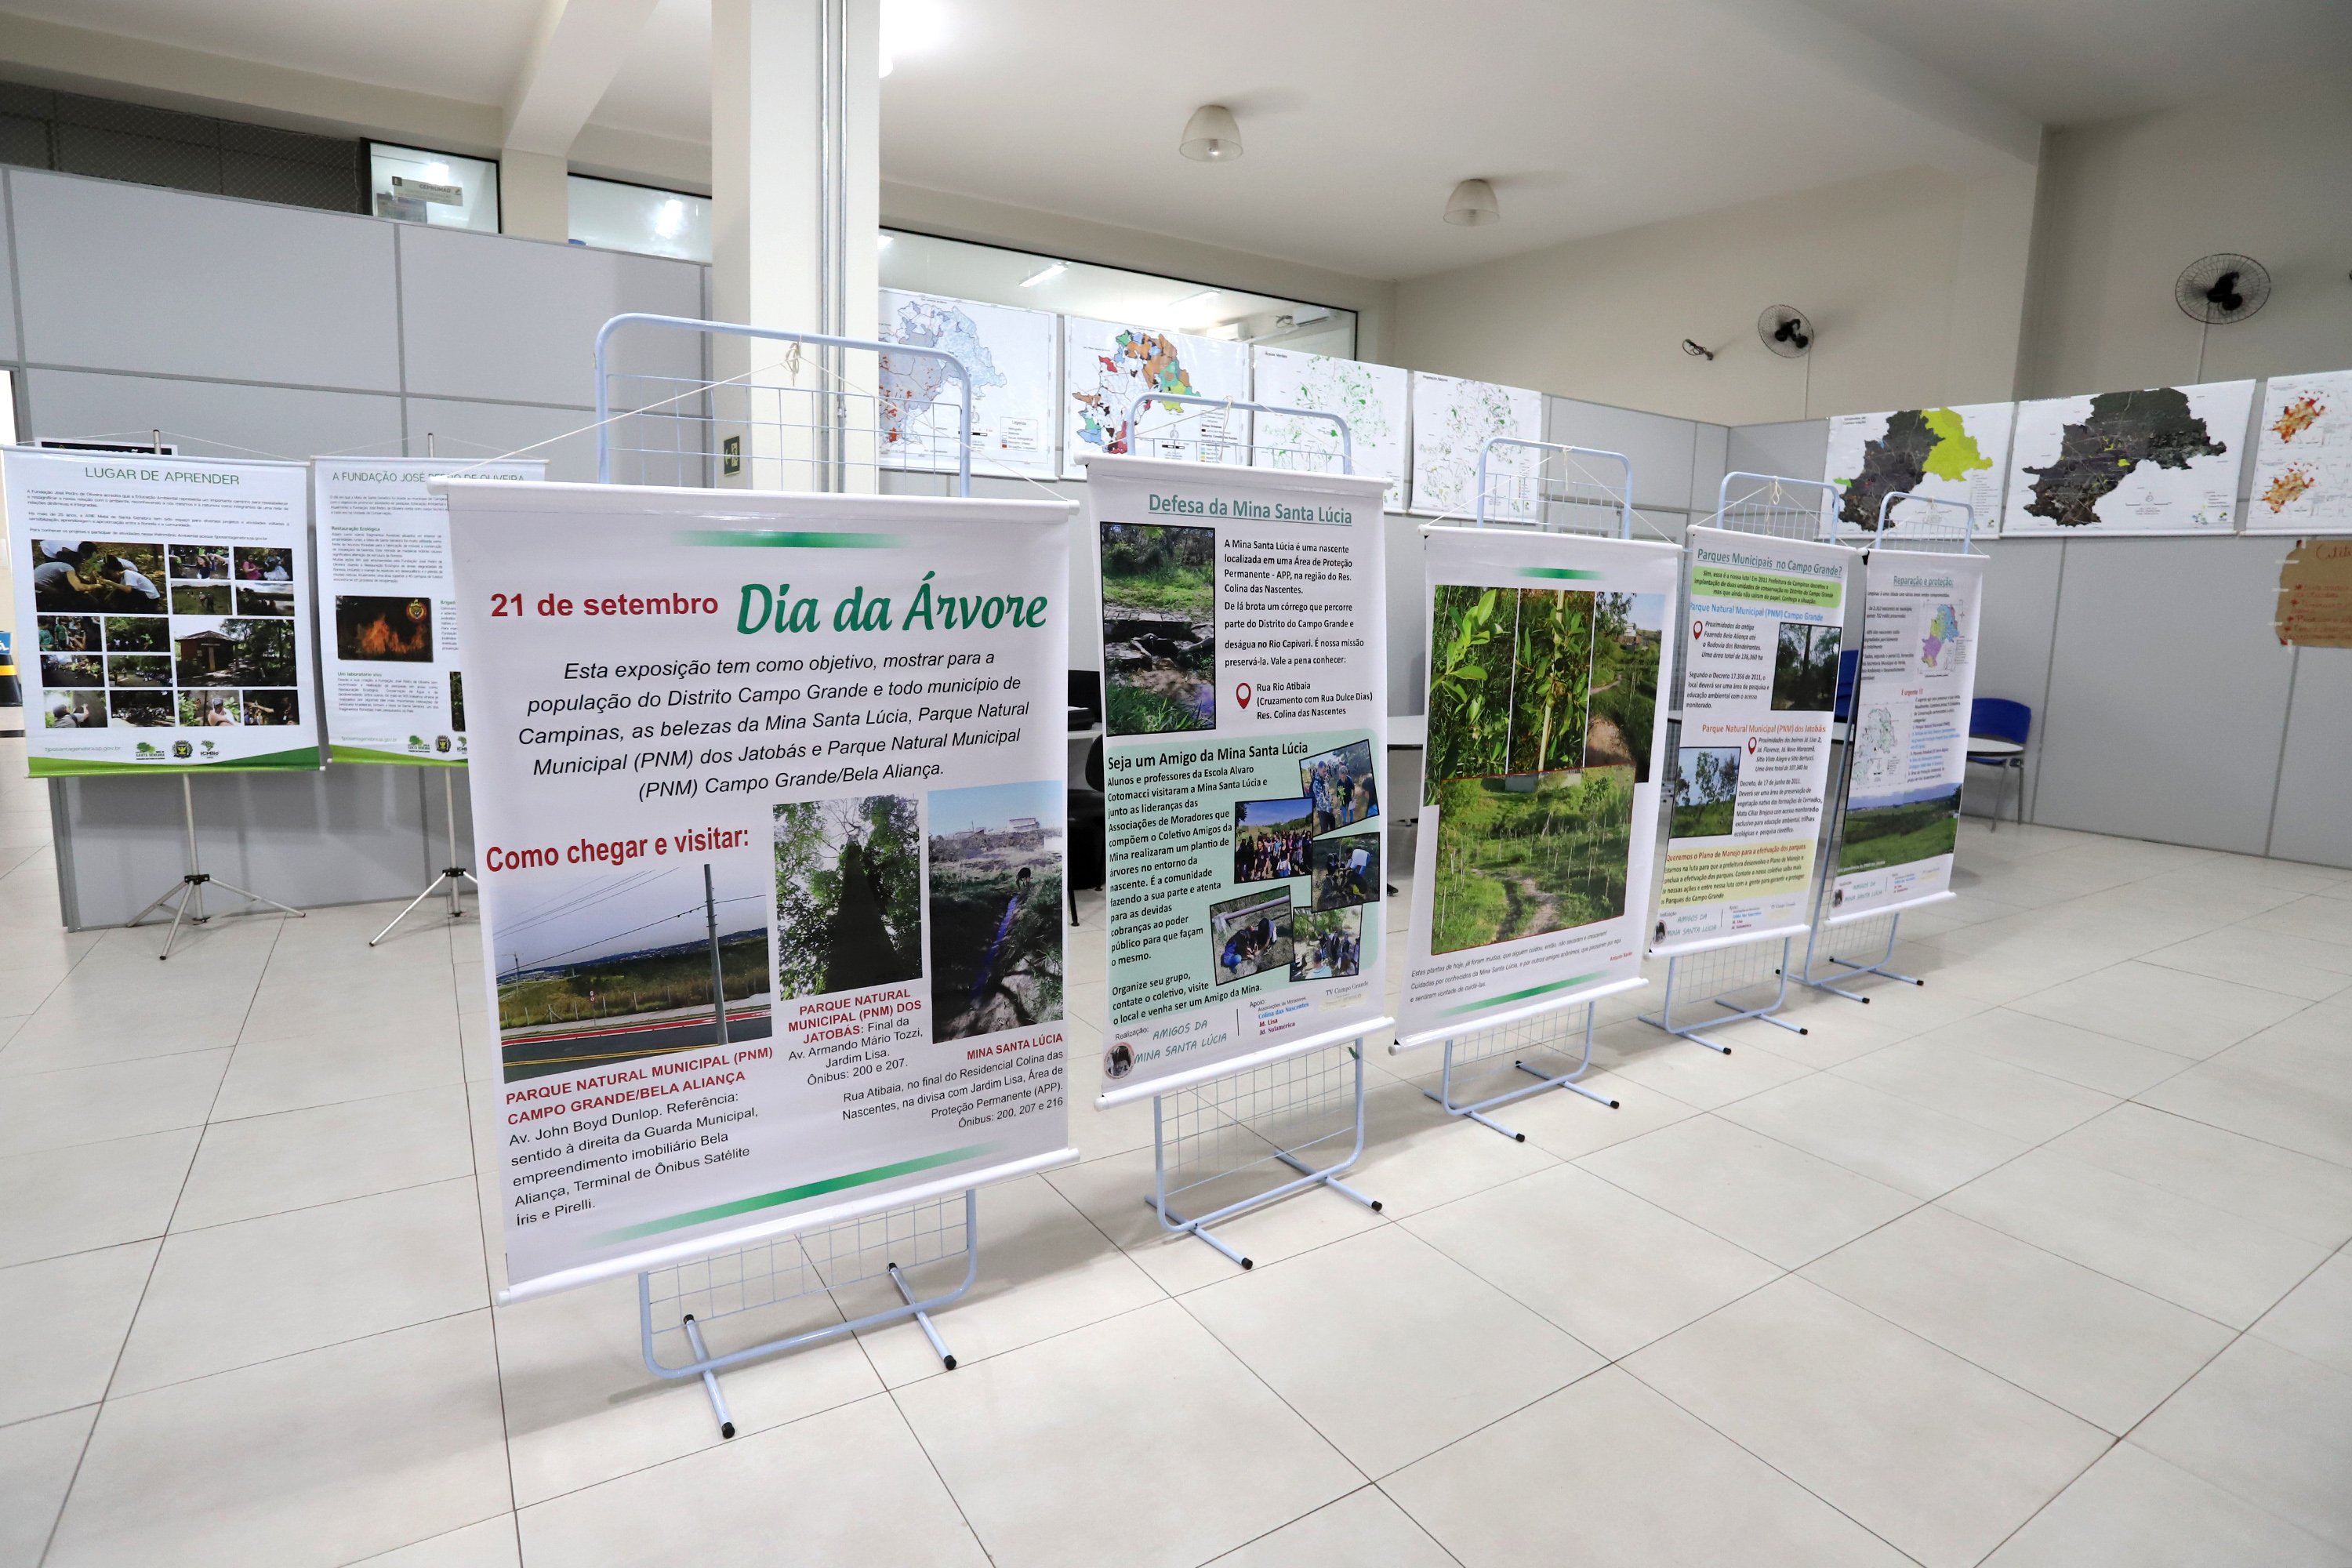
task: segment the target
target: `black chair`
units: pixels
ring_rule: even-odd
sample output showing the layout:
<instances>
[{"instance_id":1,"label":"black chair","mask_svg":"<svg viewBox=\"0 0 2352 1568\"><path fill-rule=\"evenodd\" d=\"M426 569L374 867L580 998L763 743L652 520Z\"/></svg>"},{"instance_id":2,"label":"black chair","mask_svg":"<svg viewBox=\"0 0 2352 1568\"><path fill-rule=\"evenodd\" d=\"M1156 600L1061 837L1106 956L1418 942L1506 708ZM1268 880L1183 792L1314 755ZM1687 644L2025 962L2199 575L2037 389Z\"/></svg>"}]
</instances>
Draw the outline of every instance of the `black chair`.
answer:
<instances>
[{"instance_id":1,"label":"black chair","mask_svg":"<svg viewBox=\"0 0 2352 1568\"><path fill-rule=\"evenodd\" d=\"M1107 832L1103 739L1097 736L1090 744L1084 763L1085 788L1070 785L1066 797L1067 886L1071 924L1079 924L1075 895L1077 887L1101 888L1107 880Z\"/></svg>"}]
</instances>

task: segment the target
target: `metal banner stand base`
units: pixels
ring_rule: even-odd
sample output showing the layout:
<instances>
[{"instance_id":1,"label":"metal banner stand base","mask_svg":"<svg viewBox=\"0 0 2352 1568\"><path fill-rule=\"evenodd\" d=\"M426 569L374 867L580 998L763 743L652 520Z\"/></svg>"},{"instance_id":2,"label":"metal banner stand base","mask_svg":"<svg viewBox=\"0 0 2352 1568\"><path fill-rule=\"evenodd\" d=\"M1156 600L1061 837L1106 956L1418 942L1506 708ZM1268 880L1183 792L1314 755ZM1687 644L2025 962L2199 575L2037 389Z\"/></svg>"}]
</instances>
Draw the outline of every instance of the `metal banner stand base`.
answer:
<instances>
[{"instance_id":1,"label":"metal banner stand base","mask_svg":"<svg viewBox=\"0 0 2352 1568\"><path fill-rule=\"evenodd\" d=\"M443 768L445 790L445 816L447 829L449 862L413 901L367 943L372 948L380 943L396 926L426 900L446 886L449 907L448 918L453 921L463 920L460 880L475 883L478 893L479 885L468 868L457 863L458 858L454 803L453 769Z\"/></svg>"},{"instance_id":2,"label":"metal banner stand base","mask_svg":"<svg viewBox=\"0 0 2352 1568\"><path fill-rule=\"evenodd\" d=\"M1833 976L1840 979L1857 979L1864 975L1876 975L1923 988L1924 979L1904 974L1885 967L1892 956L1899 929L1900 910L1891 916L1885 950L1877 960L1861 964L1823 952L1821 961L1837 966L1845 973ZM1869 994L1843 989L1814 975L1814 947L1822 929L1818 924L1809 940L1804 968L1798 978L1802 984L1866 1005L1872 1000Z\"/></svg>"},{"instance_id":3,"label":"metal banner stand base","mask_svg":"<svg viewBox=\"0 0 2352 1568\"><path fill-rule=\"evenodd\" d=\"M251 902L262 904L295 918L306 918L306 912L214 878L201 869L194 817L192 789L187 773L181 773L189 869L177 883L125 923L126 928L138 926L149 915L168 904L173 906L173 917L163 952L158 954L159 961L167 961L184 919L192 926L201 926L214 918L204 911L203 894L205 885L213 885Z\"/></svg>"},{"instance_id":4,"label":"metal banner stand base","mask_svg":"<svg viewBox=\"0 0 2352 1568\"><path fill-rule=\"evenodd\" d=\"M1472 1104L1456 1105L1452 1094L1457 1040L1450 1038L1445 1042L1440 1089L1423 1091L1425 1097L1438 1101L1449 1116L1465 1117L1518 1142L1526 1142L1526 1136L1489 1118L1485 1111L1555 1088L1570 1090L1613 1110L1621 1103L1577 1082L1590 1068L1595 1020L1593 1005L1587 1003L1581 1059L1573 1072L1548 1077L1523 1058L1514 1059L1513 1068L1535 1077L1538 1081L1505 1091Z\"/></svg>"},{"instance_id":5,"label":"metal banner stand base","mask_svg":"<svg viewBox=\"0 0 2352 1568\"><path fill-rule=\"evenodd\" d=\"M1154 1095L1155 1191L1143 1201L1170 1233L1192 1235L1245 1270L1253 1269L1255 1262L1210 1232L1206 1227L1266 1205L1313 1186L1325 1186L1378 1213L1383 1204L1336 1179L1360 1159L1365 1138L1362 1037L1345 1047L1353 1064L1353 1146L1345 1158L1318 1169L1298 1156L1324 1137L1314 1138L1297 1149L1274 1148L1268 1158L1300 1173L1296 1180L1189 1219L1176 1213L1169 1205L1168 1095ZM1280 1073L1297 1060L1279 1063L1177 1092L1196 1094L1239 1083L1260 1072ZM1293 1104L1252 1109L1291 1110L1315 1101L1312 1082ZM1243 1128L1243 1117L1227 1116L1215 1133ZM1202 1136L1197 1132L1178 1134L1179 1142ZM1276 1079L1276 1092L1295 1086Z\"/></svg>"},{"instance_id":6,"label":"metal banner stand base","mask_svg":"<svg viewBox=\"0 0 2352 1568\"><path fill-rule=\"evenodd\" d=\"M1697 1031L1752 1019L1762 1021L1803 1037L1809 1029L1772 1016L1785 1003L1787 997L1789 952L1792 938L1782 938L1780 960L1774 972L1779 983L1774 999L1763 1007L1743 1008L1718 996L1709 997L1709 1005L1730 1010L1727 1015L1678 1024L1673 1020L1677 984L1682 981L1681 968L1685 959L1696 960L1732 949L1714 949L1705 953L1670 956L1661 1010L1657 1015L1640 1015L1640 1020L1676 1037L1692 1040L1725 1056L1731 1054L1731 1047L1709 1038ZM1701 976L1701 989L1714 989L1714 983ZM1742 981L1727 988L1738 989L1749 982Z\"/></svg>"},{"instance_id":7,"label":"metal banner stand base","mask_svg":"<svg viewBox=\"0 0 2352 1568\"><path fill-rule=\"evenodd\" d=\"M692 1352L692 1360L681 1366L666 1366L658 1358L656 1342L654 1270L638 1274L643 1363L654 1375L671 1382L699 1377L709 1396L722 1437L730 1439L738 1433L718 1380L718 1373L739 1364L911 1318L919 1323L945 1369L952 1372L958 1364L929 1316L963 1298L976 1281L979 1254L976 1224L976 1188L962 1193L961 1209L967 1268L954 1289L918 1300L897 1260L887 1261L883 1271L898 1293L902 1304L852 1320L773 1340L721 1356L709 1353L702 1334L702 1321L791 1299L794 1292L770 1294L759 1300L742 1300L744 1280L734 1281L739 1299L735 1305L712 1311L684 1313L679 1325ZM711 1298L713 1286L678 1287L662 1300L673 1303L691 1296ZM824 1279L815 1289L835 1289L862 1282L872 1276ZM810 1238L830 1240L836 1233L856 1231L861 1222L852 1221ZM675 1285L687 1266L672 1266L660 1272ZM773 1246L798 1247L802 1238L787 1237ZM795 1267L810 1268L822 1279L824 1268L805 1263ZM918 1247L929 1232L918 1232L909 1241ZM730 1255L740 1260L749 1253Z\"/></svg>"}]
</instances>

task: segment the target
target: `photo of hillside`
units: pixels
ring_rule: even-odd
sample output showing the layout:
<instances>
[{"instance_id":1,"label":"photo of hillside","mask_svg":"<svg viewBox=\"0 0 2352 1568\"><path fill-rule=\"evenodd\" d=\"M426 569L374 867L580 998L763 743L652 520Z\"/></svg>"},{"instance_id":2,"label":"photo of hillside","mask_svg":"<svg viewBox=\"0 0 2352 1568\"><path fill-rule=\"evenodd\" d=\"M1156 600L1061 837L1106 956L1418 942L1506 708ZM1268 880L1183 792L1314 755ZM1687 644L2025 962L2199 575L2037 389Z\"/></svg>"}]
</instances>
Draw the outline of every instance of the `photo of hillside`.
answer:
<instances>
[{"instance_id":1,"label":"photo of hillside","mask_svg":"<svg viewBox=\"0 0 2352 1568\"><path fill-rule=\"evenodd\" d=\"M1060 1019L1064 1016L1063 867L1065 784L1050 780L931 792L927 931L931 958L933 1038L942 1040L981 1036Z\"/></svg>"},{"instance_id":2,"label":"photo of hillside","mask_svg":"<svg viewBox=\"0 0 2352 1568\"><path fill-rule=\"evenodd\" d=\"M1837 870L1840 874L1907 863L1955 852L1961 791L1956 785L1949 792L1921 801L1848 809L1843 817Z\"/></svg>"},{"instance_id":3,"label":"photo of hillside","mask_svg":"<svg viewBox=\"0 0 2352 1568\"><path fill-rule=\"evenodd\" d=\"M1444 781L1439 786L1436 871L1433 895L1432 952L1445 953L1582 926L1618 916L1624 911L1633 805L1633 769L1619 767Z\"/></svg>"}]
</instances>

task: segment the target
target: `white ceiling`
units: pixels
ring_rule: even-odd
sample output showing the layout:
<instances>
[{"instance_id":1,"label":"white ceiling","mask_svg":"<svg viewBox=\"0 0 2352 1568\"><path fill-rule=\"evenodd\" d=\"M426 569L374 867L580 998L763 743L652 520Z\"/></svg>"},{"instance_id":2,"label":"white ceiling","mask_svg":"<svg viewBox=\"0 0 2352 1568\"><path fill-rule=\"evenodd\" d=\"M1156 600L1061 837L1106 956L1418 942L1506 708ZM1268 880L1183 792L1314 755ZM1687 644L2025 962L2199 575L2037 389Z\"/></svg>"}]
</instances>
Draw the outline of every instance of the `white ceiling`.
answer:
<instances>
[{"instance_id":1,"label":"white ceiling","mask_svg":"<svg viewBox=\"0 0 2352 1568\"><path fill-rule=\"evenodd\" d=\"M1297 0L1188 15L1079 0L885 0L934 11L940 32L882 83L885 178L1382 278L1410 277L1756 198L1920 164L1980 174L2033 155L2036 128L2179 104L2301 70L2352 68L2352 0ZM0 0L2 12L466 102L512 105L548 0ZM709 0L658 0L590 122L688 143L708 142ZM1232 164L1192 164L1174 151L1186 114L1211 100L1237 113L1248 153ZM1495 182L1505 220L1486 229L1451 228L1439 216L1453 183L1474 174Z\"/></svg>"}]
</instances>

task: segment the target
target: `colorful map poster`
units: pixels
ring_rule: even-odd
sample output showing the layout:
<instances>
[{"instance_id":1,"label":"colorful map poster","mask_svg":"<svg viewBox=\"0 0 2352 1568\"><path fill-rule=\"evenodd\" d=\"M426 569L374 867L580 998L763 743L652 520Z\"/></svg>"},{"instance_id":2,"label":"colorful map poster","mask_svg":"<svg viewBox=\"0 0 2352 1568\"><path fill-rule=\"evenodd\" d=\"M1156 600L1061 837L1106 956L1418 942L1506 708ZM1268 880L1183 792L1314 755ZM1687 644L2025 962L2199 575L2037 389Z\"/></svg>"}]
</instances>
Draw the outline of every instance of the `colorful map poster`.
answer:
<instances>
[{"instance_id":1,"label":"colorful map poster","mask_svg":"<svg viewBox=\"0 0 2352 1568\"><path fill-rule=\"evenodd\" d=\"M1145 412L1145 435L1139 446L1131 440L1129 422L1136 397L1149 392L1171 392L1220 399L1250 400L1249 352L1247 344L1129 324L1064 316L1063 478L1084 479L1089 457L1134 455L1179 461L1243 463L1247 450L1247 416L1198 405L1152 404Z\"/></svg>"},{"instance_id":2,"label":"colorful map poster","mask_svg":"<svg viewBox=\"0 0 2352 1568\"><path fill-rule=\"evenodd\" d=\"M1255 402L1335 415L1348 421L1352 446L1353 473L1386 477L1390 482L1383 504L1386 510L1402 510L1407 458L1408 373L1402 369L1276 347L1254 348ZM1256 466L1338 472L1340 443L1337 427L1324 420L1260 413L1254 417L1254 461Z\"/></svg>"},{"instance_id":3,"label":"colorful map poster","mask_svg":"<svg viewBox=\"0 0 2352 1568\"><path fill-rule=\"evenodd\" d=\"M1055 317L1047 312L887 289L880 290L879 341L940 350L955 355L971 379L972 397L972 473L1051 477L1054 468ZM881 467L951 473L957 469L961 393L939 361L884 354L879 362Z\"/></svg>"},{"instance_id":4,"label":"colorful map poster","mask_svg":"<svg viewBox=\"0 0 2352 1568\"><path fill-rule=\"evenodd\" d=\"M1498 436L1535 441L1542 437L1542 397L1539 392L1416 372L1412 376L1412 488L1410 510L1420 515L1469 520L1477 517L1479 458L1487 439ZM1498 448L1487 468L1487 521L1528 522L1541 521L1541 502L1536 489L1541 455L1531 448Z\"/></svg>"},{"instance_id":5,"label":"colorful map poster","mask_svg":"<svg viewBox=\"0 0 2352 1568\"><path fill-rule=\"evenodd\" d=\"M1948 898L1964 779L1986 557L1887 548L1870 552L1864 574L1866 596L1864 639L1853 702L1853 721L1836 869L1823 923L1834 925Z\"/></svg>"},{"instance_id":6,"label":"colorful map poster","mask_svg":"<svg viewBox=\"0 0 2352 1568\"><path fill-rule=\"evenodd\" d=\"M2246 523L2246 531L2309 534L2352 532L2352 370L2273 378L2267 383L2256 439L2253 478Z\"/></svg>"},{"instance_id":7,"label":"colorful map poster","mask_svg":"<svg viewBox=\"0 0 2352 1568\"><path fill-rule=\"evenodd\" d=\"M1885 496L1906 492L1968 505L1973 511L1975 531L1985 536L1998 532L2016 405L1999 403L1835 416L1829 421L1826 479L1839 493L1824 499L1824 537L1847 537L1876 531ZM1958 514L1938 508L1898 506L1888 517L1889 538L1923 531L1944 532L1957 524Z\"/></svg>"},{"instance_id":8,"label":"colorful map poster","mask_svg":"<svg viewBox=\"0 0 2352 1568\"><path fill-rule=\"evenodd\" d=\"M2252 380L2035 401L2019 404L2002 531L2008 535L2226 534L2232 532L2254 384Z\"/></svg>"},{"instance_id":9,"label":"colorful map poster","mask_svg":"<svg viewBox=\"0 0 2352 1568\"><path fill-rule=\"evenodd\" d=\"M5 479L31 777L167 771L313 770L320 767L305 468L301 464L131 456L9 447Z\"/></svg>"}]
</instances>

